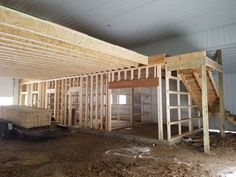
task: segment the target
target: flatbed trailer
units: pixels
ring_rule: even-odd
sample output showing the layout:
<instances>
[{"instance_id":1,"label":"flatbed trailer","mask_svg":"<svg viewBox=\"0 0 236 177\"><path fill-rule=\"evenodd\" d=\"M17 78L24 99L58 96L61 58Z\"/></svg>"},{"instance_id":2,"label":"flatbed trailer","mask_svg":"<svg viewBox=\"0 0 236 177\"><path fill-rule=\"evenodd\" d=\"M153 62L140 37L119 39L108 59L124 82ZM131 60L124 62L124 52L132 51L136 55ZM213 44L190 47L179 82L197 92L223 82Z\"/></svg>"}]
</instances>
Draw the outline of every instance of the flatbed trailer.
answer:
<instances>
[{"instance_id":1,"label":"flatbed trailer","mask_svg":"<svg viewBox=\"0 0 236 177\"><path fill-rule=\"evenodd\" d=\"M51 124L53 125L48 126L33 128L27 129L16 125L11 122L6 120L0 119L0 139L5 139L13 137L18 137L30 139L36 139L51 138L60 136L65 134L69 130L65 127L63 128L54 123Z\"/></svg>"}]
</instances>

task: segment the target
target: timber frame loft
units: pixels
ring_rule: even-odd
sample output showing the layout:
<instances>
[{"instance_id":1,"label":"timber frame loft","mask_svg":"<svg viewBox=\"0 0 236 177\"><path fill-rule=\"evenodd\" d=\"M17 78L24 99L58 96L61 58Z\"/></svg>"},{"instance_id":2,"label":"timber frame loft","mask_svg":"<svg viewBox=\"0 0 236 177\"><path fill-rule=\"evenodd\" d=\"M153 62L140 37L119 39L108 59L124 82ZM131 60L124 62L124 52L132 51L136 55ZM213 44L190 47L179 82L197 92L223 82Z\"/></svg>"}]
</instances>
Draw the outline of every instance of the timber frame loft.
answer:
<instances>
[{"instance_id":1,"label":"timber frame loft","mask_svg":"<svg viewBox=\"0 0 236 177\"><path fill-rule=\"evenodd\" d=\"M224 123L225 115L223 99L223 84L221 55L219 51L217 57L218 63L208 58L205 51L169 57L164 54L148 57L135 52L94 38L87 35L50 22L46 21L0 6L0 76L24 78L33 80L20 80L19 104L52 109L52 116L58 122L69 126L74 125L81 127L91 128L109 131L119 128L150 122L157 117L158 139L170 142L174 142L182 136L202 130L203 124L204 140L204 151L209 154L208 109L214 116L220 111L221 133L224 137ZM213 70L219 71L219 94L212 75ZM178 133L173 135L172 126L178 126ZM172 96L176 97L175 106L171 100ZM186 104L181 103L184 96L187 100ZM176 82L175 89L171 89L173 85L169 83ZM173 116L173 111L177 112L177 117ZM183 131L185 126L189 127L187 131ZM154 116L154 110L157 110L157 116ZM183 112L188 113L182 118ZM231 123L236 123L231 117Z\"/></svg>"},{"instance_id":2,"label":"timber frame loft","mask_svg":"<svg viewBox=\"0 0 236 177\"><path fill-rule=\"evenodd\" d=\"M207 57L205 51L201 51L192 53L168 57L164 54L149 57L149 65L87 74L77 76L54 79L38 81L26 81L22 80L20 83L20 98L19 104L24 105L48 108L52 109L52 116L58 122L69 126L74 125L79 125L79 127L83 127L110 131L114 129L126 127L134 125L133 119L135 115L132 108L135 104L133 99L136 95L133 90L138 87L145 88L156 88L156 94L152 96L151 92L137 92L141 96L149 96L157 102L156 108L157 112L158 132L158 140L166 140L170 142L175 142L185 135L204 130L204 149L206 153L210 153L208 110L211 114L219 117L221 125L221 135L224 136L224 124L225 116L223 98L223 72L221 56L221 52L219 49L216 53L218 63ZM139 113L142 118L142 123L148 122L152 114L146 110ZM219 83L219 93L212 74L213 70L214 71L218 71ZM127 95L125 104L120 104L118 95ZM171 130L174 125L178 125L178 134L173 136ZM182 105L181 100L182 95L187 97L187 104ZM178 99L174 106L170 100L173 95ZM170 89L171 81L175 81L177 88ZM177 110L177 119L171 115L172 110ZM180 117L184 108L187 112L187 117ZM127 93L121 93L123 88L132 89ZM181 130L182 126L188 126L188 131L184 132ZM120 108L126 106L128 111L122 112ZM163 128L165 123L167 127L166 130ZM161 91L165 87L165 94ZM194 108L197 110L193 116ZM122 124L116 124L118 120ZM165 131L168 137L164 137ZM153 104L150 100L148 104ZM165 99L165 105L162 103ZM118 101L113 101L118 98Z\"/></svg>"}]
</instances>

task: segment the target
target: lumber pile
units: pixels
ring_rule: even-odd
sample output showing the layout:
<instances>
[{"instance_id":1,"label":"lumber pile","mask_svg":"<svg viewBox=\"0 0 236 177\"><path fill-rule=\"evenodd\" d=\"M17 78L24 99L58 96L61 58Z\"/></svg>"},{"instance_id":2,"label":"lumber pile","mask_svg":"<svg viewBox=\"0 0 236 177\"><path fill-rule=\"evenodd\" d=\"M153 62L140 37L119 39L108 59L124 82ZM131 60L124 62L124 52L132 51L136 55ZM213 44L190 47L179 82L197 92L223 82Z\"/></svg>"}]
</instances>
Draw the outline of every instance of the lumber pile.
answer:
<instances>
[{"instance_id":1,"label":"lumber pile","mask_svg":"<svg viewBox=\"0 0 236 177\"><path fill-rule=\"evenodd\" d=\"M51 123L51 111L47 109L31 107L21 106L12 105L14 106L1 106L0 109L0 118L6 120L7 120L18 126L29 129L30 128L41 127L45 126L49 126Z\"/></svg>"}]
</instances>

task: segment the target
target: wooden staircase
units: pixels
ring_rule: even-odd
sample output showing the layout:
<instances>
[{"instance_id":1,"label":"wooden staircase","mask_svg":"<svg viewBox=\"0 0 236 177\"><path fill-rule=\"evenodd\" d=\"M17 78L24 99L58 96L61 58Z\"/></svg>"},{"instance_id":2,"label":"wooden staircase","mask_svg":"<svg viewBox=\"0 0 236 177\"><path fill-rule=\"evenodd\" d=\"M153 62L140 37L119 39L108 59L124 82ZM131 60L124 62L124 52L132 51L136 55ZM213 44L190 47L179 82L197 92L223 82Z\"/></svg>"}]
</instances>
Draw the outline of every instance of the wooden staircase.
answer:
<instances>
[{"instance_id":1,"label":"wooden staircase","mask_svg":"<svg viewBox=\"0 0 236 177\"><path fill-rule=\"evenodd\" d=\"M232 112L225 110L226 120L232 124L236 125L236 115L230 113Z\"/></svg>"},{"instance_id":2,"label":"wooden staircase","mask_svg":"<svg viewBox=\"0 0 236 177\"><path fill-rule=\"evenodd\" d=\"M201 91L202 93L201 84L201 70L199 69L186 69L184 70L179 70L178 73L182 79L182 80L184 84L191 96L194 102L198 107L199 111L202 112L202 96ZM212 69L209 67L207 67L207 84L208 104L209 114L210 114L214 116L218 115L220 111L219 106L219 93L215 83L215 81L212 74ZM236 125L236 115L229 114L231 113L227 111L226 110L225 115L226 120L232 124Z\"/></svg>"}]
</instances>

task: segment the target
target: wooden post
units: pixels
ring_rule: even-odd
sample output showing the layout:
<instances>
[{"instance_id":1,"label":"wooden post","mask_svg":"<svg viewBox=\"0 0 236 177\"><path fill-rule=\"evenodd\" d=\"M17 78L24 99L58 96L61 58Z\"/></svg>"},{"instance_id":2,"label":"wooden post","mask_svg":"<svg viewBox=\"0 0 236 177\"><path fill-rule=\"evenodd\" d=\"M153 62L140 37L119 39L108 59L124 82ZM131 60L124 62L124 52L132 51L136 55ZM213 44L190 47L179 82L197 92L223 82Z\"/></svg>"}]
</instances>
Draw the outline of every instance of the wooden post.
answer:
<instances>
[{"instance_id":1,"label":"wooden post","mask_svg":"<svg viewBox=\"0 0 236 177\"><path fill-rule=\"evenodd\" d=\"M107 124L108 130L109 131L111 131L111 120L112 108L111 110L112 102L112 98L111 100L112 94L111 95L112 90L110 88L109 90L107 86L108 92L107 90L108 98L107 96L108 101L107 99L108 113L108 118L107 116L108 121L107 119L108 126ZM110 73L108 73L108 82L110 82Z\"/></svg>"},{"instance_id":2,"label":"wooden post","mask_svg":"<svg viewBox=\"0 0 236 177\"><path fill-rule=\"evenodd\" d=\"M44 94L45 97L44 101L45 100L44 104L44 108L47 109L48 107L48 95L47 91L48 87L48 83L46 80L45 92L45 96ZM54 104L55 104L55 103L54 102ZM55 118L55 115L54 116Z\"/></svg>"},{"instance_id":3,"label":"wooden post","mask_svg":"<svg viewBox=\"0 0 236 177\"><path fill-rule=\"evenodd\" d=\"M69 114L68 117L69 115L68 120L68 126L71 126L72 120L72 94L69 90L69 96L68 100L69 104L68 102L68 108Z\"/></svg>"},{"instance_id":4,"label":"wooden post","mask_svg":"<svg viewBox=\"0 0 236 177\"><path fill-rule=\"evenodd\" d=\"M170 104L169 89L169 81L170 71L167 70L167 66L165 64L165 73L166 89L166 113L167 129L167 140L170 140L171 138L171 132L170 117Z\"/></svg>"},{"instance_id":5,"label":"wooden post","mask_svg":"<svg viewBox=\"0 0 236 177\"><path fill-rule=\"evenodd\" d=\"M203 58L202 67L201 65L201 70L202 80L201 78L202 84L201 82L202 88L202 107L203 125L203 132L204 148L204 152L208 154L210 153L210 148L209 131L209 125L208 108L208 102L207 85L207 80L206 65L205 58Z\"/></svg>"},{"instance_id":6,"label":"wooden post","mask_svg":"<svg viewBox=\"0 0 236 177\"><path fill-rule=\"evenodd\" d=\"M143 120L143 119L144 115L143 117L144 113L144 99L143 94L144 96L143 89L144 88L140 88L140 92L141 106L141 123L145 122Z\"/></svg>"},{"instance_id":7,"label":"wooden post","mask_svg":"<svg viewBox=\"0 0 236 177\"><path fill-rule=\"evenodd\" d=\"M225 137L224 125L225 119L224 101L224 95L223 78L223 74L222 72L218 72L219 88L219 93L220 109L220 129L221 137ZM216 52L217 56L217 60L218 64L222 65L222 52L221 50L217 50Z\"/></svg>"},{"instance_id":8,"label":"wooden post","mask_svg":"<svg viewBox=\"0 0 236 177\"><path fill-rule=\"evenodd\" d=\"M159 86L157 88L157 102L158 118L158 138L159 140L163 140L163 122L162 107L162 76L161 65L158 65L157 68L157 77L159 77Z\"/></svg>"},{"instance_id":9,"label":"wooden post","mask_svg":"<svg viewBox=\"0 0 236 177\"><path fill-rule=\"evenodd\" d=\"M101 88L100 93L100 129L103 129L103 116L104 102L104 92L103 88L104 84L103 79L103 74L101 74L101 81L100 90Z\"/></svg>"},{"instance_id":10,"label":"wooden post","mask_svg":"<svg viewBox=\"0 0 236 177\"><path fill-rule=\"evenodd\" d=\"M54 87L55 91L54 92L54 103L53 108L54 106L53 111L53 112L55 120L59 121L58 120L56 117L57 116L58 116L56 109L57 111L57 105L58 101L57 103L57 98L58 92L57 94L58 90L58 86L56 85L58 84L55 80ZM48 104L47 102L47 106L48 108ZM48 100L48 97L47 98Z\"/></svg>"},{"instance_id":11,"label":"wooden post","mask_svg":"<svg viewBox=\"0 0 236 177\"><path fill-rule=\"evenodd\" d=\"M131 109L130 107L131 111L131 115L130 117L131 123L132 126L133 124L133 116L134 102L134 88L131 88Z\"/></svg>"},{"instance_id":12,"label":"wooden post","mask_svg":"<svg viewBox=\"0 0 236 177\"><path fill-rule=\"evenodd\" d=\"M83 127L83 77L80 77L80 102L79 107L80 105L79 112L79 117L80 115L79 119L79 123L80 127Z\"/></svg>"},{"instance_id":13,"label":"wooden post","mask_svg":"<svg viewBox=\"0 0 236 177\"><path fill-rule=\"evenodd\" d=\"M85 128L87 128L88 124L88 76L86 76L86 85L85 90L86 88L85 92L86 90L85 95Z\"/></svg>"},{"instance_id":14,"label":"wooden post","mask_svg":"<svg viewBox=\"0 0 236 177\"><path fill-rule=\"evenodd\" d=\"M181 119L181 107L180 109L181 104L180 99L180 92L179 94L180 90L180 77L177 73L177 81L176 79L177 83L177 93L178 91L177 96L177 101L178 109L177 107L178 115L178 121L179 119L178 128L178 134L181 135L182 134Z\"/></svg>"},{"instance_id":15,"label":"wooden post","mask_svg":"<svg viewBox=\"0 0 236 177\"><path fill-rule=\"evenodd\" d=\"M67 115L67 111L68 105L67 104L67 100L68 94L67 96L68 83L68 79L65 79L64 92L64 117L63 115L64 119L64 124L65 126L68 122Z\"/></svg>"},{"instance_id":16,"label":"wooden post","mask_svg":"<svg viewBox=\"0 0 236 177\"><path fill-rule=\"evenodd\" d=\"M26 86L27 90L26 89L27 95L27 99L26 106L30 106L31 96L31 90L30 92L31 88L31 84L27 84Z\"/></svg>"},{"instance_id":17,"label":"wooden post","mask_svg":"<svg viewBox=\"0 0 236 177\"><path fill-rule=\"evenodd\" d=\"M98 129L98 125L99 127L98 122L98 100L99 102L98 97L98 90L99 92L98 87L98 74L96 74L95 79L96 79L95 84L96 84L95 88L96 94L95 92L96 96L95 94L96 98L95 103L95 129Z\"/></svg>"},{"instance_id":18,"label":"wooden post","mask_svg":"<svg viewBox=\"0 0 236 177\"><path fill-rule=\"evenodd\" d=\"M189 93L188 96L188 107L189 105L188 110L188 116L190 120L189 123L189 130L190 132L193 131L193 124L192 113L192 109L191 105L192 107L191 97Z\"/></svg>"},{"instance_id":19,"label":"wooden post","mask_svg":"<svg viewBox=\"0 0 236 177\"><path fill-rule=\"evenodd\" d=\"M90 84L90 127L88 128L93 128L93 121L94 123L93 118L93 79L94 75L91 75L90 78L91 83Z\"/></svg>"}]
</instances>

